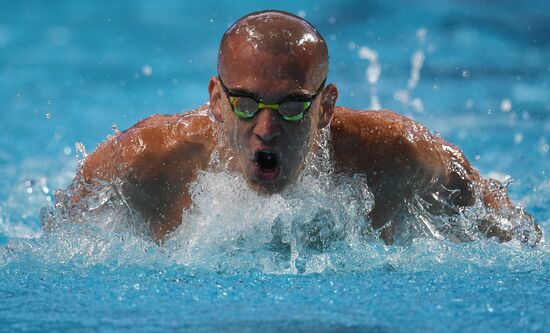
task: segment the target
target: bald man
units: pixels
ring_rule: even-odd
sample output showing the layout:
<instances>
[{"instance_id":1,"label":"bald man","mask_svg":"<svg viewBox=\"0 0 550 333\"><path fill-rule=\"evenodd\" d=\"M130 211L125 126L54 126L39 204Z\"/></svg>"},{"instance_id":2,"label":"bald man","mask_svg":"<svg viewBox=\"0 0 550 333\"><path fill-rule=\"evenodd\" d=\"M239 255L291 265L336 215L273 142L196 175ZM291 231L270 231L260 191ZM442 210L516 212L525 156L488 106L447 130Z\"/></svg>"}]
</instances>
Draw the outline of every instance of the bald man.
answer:
<instances>
[{"instance_id":1,"label":"bald man","mask_svg":"<svg viewBox=\"0 0 550 333\"><path fill-rule=\"evenodd\" d=\"M210 104L189 113L174 115L153 115L102 143L83 163L71 187L70 211L75 221L87 208L87 203L99 186L110 184L122 198L127 208L140 215L153 239L159 242L182 223L182 214L192 203L188 185L197 180L199 171L208 169L213 151L219 152L220 164L242 174L249 187L260 194L267 195L279 192L296 180L305 163L305 157L314 147L320 131L327 127L330 132L329 147L336 173L364 174L375 199L374 207L366 219L378 230L386 243L392 243L401 220L401 212L413 197L421 198L425 209L432 215L458 214L461 208L481 202L492 212L515 210L516 214L527 214L512 205L504 188L497 181L484 181L459 150L411 120L390 111L361 111L335 106L339 92L334 84L326 84L328 69L328 52L326 42L316 29L303 19L288 13L277 11L265 11L250 14L240 19L227 30L222 39L218 59L218 75L211 78L208 87ZM499 219L488 218L479 220L477 227L480 233L506 242L516 236L516 230L502 225ZM535 243L542 237L538 227L532 222L537 234Z\"/></svg>"}]
</instances>

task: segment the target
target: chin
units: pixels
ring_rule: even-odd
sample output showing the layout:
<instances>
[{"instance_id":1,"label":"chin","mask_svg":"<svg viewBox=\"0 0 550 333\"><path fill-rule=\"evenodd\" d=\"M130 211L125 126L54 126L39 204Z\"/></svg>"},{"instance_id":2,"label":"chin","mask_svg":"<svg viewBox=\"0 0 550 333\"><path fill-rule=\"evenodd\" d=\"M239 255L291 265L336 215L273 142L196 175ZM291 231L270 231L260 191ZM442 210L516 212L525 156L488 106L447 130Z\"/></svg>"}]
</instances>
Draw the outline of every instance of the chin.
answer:
<instances>
[{"instance_id":1,"label":"chin","mask_svg":"<svg viewBox=\"0 0 550 333\"><path fill-rule=\"evenodd\" d=\"M270 181L264 181L253 179L247 179L247 183L250 188L256 192L260 194L264 194L269 195L278 193L285 189L288 184L285 182L280 181L276 182Z\"/></svg>"}]
</instances>

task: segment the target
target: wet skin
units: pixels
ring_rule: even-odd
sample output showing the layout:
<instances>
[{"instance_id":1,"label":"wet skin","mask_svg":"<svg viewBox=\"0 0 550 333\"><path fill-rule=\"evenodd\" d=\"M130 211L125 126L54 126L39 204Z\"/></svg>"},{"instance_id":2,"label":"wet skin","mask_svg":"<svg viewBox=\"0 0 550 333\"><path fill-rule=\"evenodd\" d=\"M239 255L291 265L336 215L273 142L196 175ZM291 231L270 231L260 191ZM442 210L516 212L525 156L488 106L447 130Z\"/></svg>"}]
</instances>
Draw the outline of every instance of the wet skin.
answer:
<instances>
[{"instance_id":1,"label":"wet skin","mask_svg":"<svg viewBox=\"0 0 550 333\"><path fill-rule=\"evenodd\" d=\"M159 241L181 224L183 211L192 204L188 185L196 180L199 171L207 169L213 151L219 151L221 164L243 174L248 186L259 193L268 195L282 190L295 180L303 167L305 156L312 149L321 129L329 127L331 133L329 143L337 172L367 175L368 185L375 197L375 205L369 217L374 228L382 228L382 238L388 243L392 242L399 212L413 195L424 197L432 214L453 214L431 198L436 194L454 207L474 205L476 192L481 192L484 204L496 211L513 206L505 193L490 191L487 184L471 166L459 150L442 139L432 135L421 125L390 111L361 111L335 106L338 93L336 86L328 83L315 98L304 118L297 122L284 121L273 109L262 109L252 119L241 119L236 116L218 77L214 76L209 83L210 106L180 115L153 115L101 144L85 161L73 183L75 208L83 198L90 195L90 187L103 182L122 183L121 191L130 207L148 221L153 239ZM327 75L328 62L326 46L323 39L307 22L285 13L269 12L250 15L242 19L229 29L222 41L218 61L219 74L230 93L246 93L267 104L313 96ZM481 231L504 242L513 236L493 221L480 221ZM263 168L258 159L259 152L269 152L277 160L275 168Z\"/></svg>"}]
</instances>

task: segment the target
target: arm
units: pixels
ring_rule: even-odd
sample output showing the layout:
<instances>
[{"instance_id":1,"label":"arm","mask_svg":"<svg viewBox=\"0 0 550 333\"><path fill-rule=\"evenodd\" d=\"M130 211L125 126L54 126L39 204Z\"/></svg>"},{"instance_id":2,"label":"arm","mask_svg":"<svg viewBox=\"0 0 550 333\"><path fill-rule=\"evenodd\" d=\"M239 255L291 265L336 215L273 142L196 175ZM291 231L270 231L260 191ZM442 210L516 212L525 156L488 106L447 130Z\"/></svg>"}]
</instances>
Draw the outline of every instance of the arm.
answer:
<instances>
[{"instance_id":1,"label":"arm","mask_svg":"<svg viewBox=\"0 0 550 333\"><path fill-rule=\"evenodd\" d=\"M148 223L152 238L158 241L180 224L183 210L192 203L188 190L188 184L195 180L198 171L207 167L213 142L209 118L198 113L191 114L166 116L158 115L147 118L131 128L112 137L98 147L92 154L87 157L79 169L70 189L72 206L76 208L72 215L79 216L82 210L89 210L89 202L96 205L98 191L101 187L109 186L112 193L119 197L131 214L137 213L142 223Z\"/></svg>"},{"instance_id":2,"label":"arm","mask_svg":"<svg viewBox=\"0 0 550 333\"><path fill-rule=\"evenodd\" d=\"M542 238L542 232L530 214L513 204L508 195L507 187L498 181L493 179L484 180L468 161L462 152L457 148L439 137L434 136L424 127L406 118L404 132L407 138L412 138L407 145L411 158L418 169L418 174L415 181L419 184L417 192L428 205L427 210L433 215L453 215L461 213L461 208L471 206L477 203L485 208L476 214L477 229L487 237L495 237L502 243L516 238L526 243L537 244Z\"/></svg>"},{"instance_id":3,"label":"arm","mask_svg":"<svg viewBox=\"0 0 550 333\"><path fill-rule=\"evenodd\" d=\"M360 172L366 174L371 189L375 197L375 204L370 216L374 228L384 227L381 236L387 243L392 241L395 223L387 225L387 221L394 221L406 202L416 196L424 200L427 211L433 215L451 215L459 213L459 208L473 205L480 196L486 207L497 212L514 208L505 191L497 192L491 189L488 182L484 181L468 162L460 150L438 137L431 135L427 129L412 120L389 111L357 111L339 108L335 114L335 118L331 126L333 150L339 170L347 172ZM496 219L489 218L479 221L479 229L489 237L496 236L502 241L510 240L512 236L510 231L502 228Z\"/></svg>"}]
</instances>

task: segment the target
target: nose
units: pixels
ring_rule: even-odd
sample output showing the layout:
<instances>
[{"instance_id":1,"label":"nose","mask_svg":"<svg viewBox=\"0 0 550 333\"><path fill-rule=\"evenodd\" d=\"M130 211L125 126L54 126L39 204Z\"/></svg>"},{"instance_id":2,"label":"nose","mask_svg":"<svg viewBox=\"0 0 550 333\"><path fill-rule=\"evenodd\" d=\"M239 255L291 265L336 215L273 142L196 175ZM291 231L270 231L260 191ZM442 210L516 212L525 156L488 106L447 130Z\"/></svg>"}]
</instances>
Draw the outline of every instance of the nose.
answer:
<instances>
[{"instance_id":1,"label":"nose","mask_svg":"<svg viewBox=\"0 0 550 333\"><path fill-rule=\"evenodd\" d=\"M253 133L264 142L268 142L272 141L276 138L281 134L281 127L279 123L279 117L276 113L276 111L268 108L265 108L259 112L256 116L256 124L254 128Z\"/></svg>"}]
</instances>

